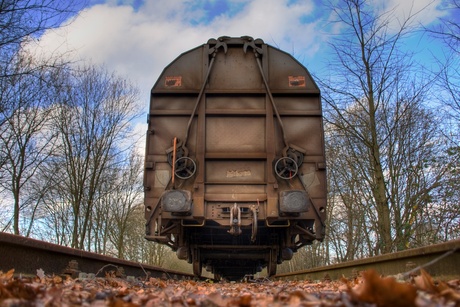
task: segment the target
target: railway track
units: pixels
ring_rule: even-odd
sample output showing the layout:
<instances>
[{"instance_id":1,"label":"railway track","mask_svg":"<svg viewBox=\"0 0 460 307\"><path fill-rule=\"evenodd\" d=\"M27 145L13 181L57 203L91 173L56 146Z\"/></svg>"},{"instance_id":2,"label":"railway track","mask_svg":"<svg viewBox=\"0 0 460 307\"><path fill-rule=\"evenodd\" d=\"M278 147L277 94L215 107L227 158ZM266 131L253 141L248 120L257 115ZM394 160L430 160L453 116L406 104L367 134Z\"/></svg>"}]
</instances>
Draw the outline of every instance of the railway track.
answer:
<instances>
[{"instance_id":1,"label":"railway track","mask_svg":"<svg viewBox=\"0 0 460 307\"><path fill-rule=\"evenodd\" d=\"M14 268L16 274L36 275L38 270L42 269L45 275L61 275L65 274L74 277L102 277L109 272L119 277L131 276L137 278L139 277L144 278L148 277L186 279L195 277L193 275L177 271L167 270L162 268L110 257L45 242L25 237L4 233L0 233L0 271L6 272Z\"/></svg>"},{"instance_id":2,"label":"railway track","mask_svg":"<svg viewBox=\"0 0 460 307\"><path fill-rule=\"evenodd\" d=\"M385 276L396 275L402 274L402 277L407 277L412 274L416 273L422 268L432 276L444 280L460 278L460 240L449 241L449 242L382 255L370 258L361 259L332 265L299 271L290 273L278 274L273 277L282 280L320 280L327 279L336 280L342 277L351 278L356 276L359 272L372 269Z\"/></svg>"},{"instance_id":3,"label":"railway track","mask_svg":"<svg viewBox=\"0 0 460 307\"><path fill-rule=\"evenodd\" d=\"M4 272L14 268L17 274L36 275L38 270L43 270L46 275L60 275L67 274L73 277L90 276L102 276L110 271L120 277L129 276L144 278L148 276L160 278L187 279L194 278L194 275L181 272L110 257L24 237L0 232L0 270ZM336 280L343 276L349 278L355 277L361 271L372 269L385 276L402 274L409 275L416 272L421 268L425 269L431 276L442 279L453 279L460 278L460 239L449 242L388 254L321 267L288 273L277 274L273 278L281 280L320 280L327 279Z\"/></svg>"}]
</instances>

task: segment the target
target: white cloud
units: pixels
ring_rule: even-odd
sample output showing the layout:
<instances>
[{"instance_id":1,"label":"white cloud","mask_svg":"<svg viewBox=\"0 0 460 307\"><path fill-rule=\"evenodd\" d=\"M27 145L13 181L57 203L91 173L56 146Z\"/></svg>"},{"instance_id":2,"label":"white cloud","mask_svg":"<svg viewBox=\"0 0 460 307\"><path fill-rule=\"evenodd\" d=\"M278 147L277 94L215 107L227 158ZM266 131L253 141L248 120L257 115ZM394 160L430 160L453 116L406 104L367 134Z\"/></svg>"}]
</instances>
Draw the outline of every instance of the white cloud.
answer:
<instances>
[{"instance_id":1,"label":"white cloud","mask_svg":"<svg viewBox=\"0 0 460 307\"><path fill-rule=\"evenodd\" d=\"M325 39L321 26L316 23L322 21L311 17L319 13L315 8L313 0L290 1L286 0L233 0L228 3L244 9L230 15L225 13L215 16L204 23L200 23L209 13L197 5L203 2L186 0L162 1L146 1L142 6L134 8L128 5L113 5L121 1L107 0L107 4L95 5L81 12L69 25L64 28L48 32L41 38L40 43L45 49L65 51L74 50L73 54L80 59L89 60L96 64L104 64L108 67L129 78L140 86L142 92L146 95L163 68L181 53L206 42L210 38L216 38L223 35L234 36L247 35L262 38L268 43L293 54L301 60L305 58L310 59L320 48ZM386 10L397 6L396 11L400 18L408 15L412 7L412 13L429 5L429 9L420 14L418 20L430 21L437 17L436 5L440 0L416 0L412 1L398 0L370 0L376 8ZM330 14L322 8L319 12L325 15ZM301 21L306 18L312 22L306 24ZM130 0L121 3L131 3Z\"/></svg>"},{"instance_id":2,"label":"white cloud","mask_svg":"<svg viewBox=\"0 0 460 307\"><path fill-rule=\"evenodd\" d=\"M83 11L65 28L48 32L40 39L40 44L51 50L74 50L73 54L80 59L89 60L96 64L102 63L140 85L142 93L147 93L164 67L181 53L199 45L206 43L209 38L216 38L223 35L234 36L248 35L262 38L268 43L297 54L307 54L315 49L315 43L320 41L310 25L301 25L301 17L313 11L311 1L302 1L298 4L286 5L287 1L273 1L259 0L247 1L244 10L233 16L223 15L217 16L207 25L199 24L193 25L193 21L202 18L207 13L198 9L191 10L190 1L149 1L136 11L130 6L96 5Z\"/></svg>"},{"instance_id":3,"label":"white cloud","mask_svg":"<svg viewBox=\"0 0 460 307\"><path fill-rule=\"evenodd\" d=\"M378 11L385 12L391 12L392 16L392 29L398 29L402 25L400 24L410 18L410 26L427 25L434 21L443 14L439 7L443 1L441 0L374 0L370 2L375 6Z\"/></svg>"},{"instance_id":4,"label":"white cloud","mask_svg":"<svg viewBox=\"0 0 460 307\"><path fill-rule=\"evenodd\" d=\"M229 13L221 13L209 19L209 12L198 6L202 2L186 0L146 1L142 6L134 8L129 5L113 5L121 1L107 0L107 4L101 4L90 7L81 12L64 28L47 32L40 40L41 47L52 52L66 52L70 50L76 59L88 60L96 64L104 64L109 69L117 72L128 78L139 86L146 111L149 101L149 92L164 67L183 52L207 42L208 38L216 38L223 35L234 36L247 35L263 39L267 43L291 53L306 64L307 68L327 37L319 23L327 19L328 12L314 7L315 0L301 0L297 1L279 0L230 0L231 4L243 9ZM407 15L410 1L402 0L373 0L376 6L385 9L398 5L398 13ZM415 0L413 11L423 7L432 0ZM427 11L421 18L435 18L436 14L432 11ZM120 2L130 4L130 0ZM309 19L309 23L302 22ZM435 8L435 2L431 8Z\"/></svg>"},{"instance_id":5,"label":"white cloud","mask_svg":"<svg viewBox=\"0 0 460 307\"><path fill-rule=\"evenodd\" d=\"M142 6L135 9L128 5L113 5L117 1L110 0L105 4L98 4L84 10L63 28L47 32L39 41L40 48L54 53L58 52L69 53L77 60L90 61L95 64L102 64L134 82L141 89L141 100L147 113L149 98L149 92L164 67L183 52L207 42L208 38L216 38L223 35L234 36L247 35L263 39L270 44L300 56L304 54L311 54L321 40L312 29L314 25L302 25L301 18L311 13L313 8L311 0L301 1L297 4L287 5L287 1L245 0L232 0L234 4L245 9L234 12L230 15L225 13L209 18L209 13L196 6L196 2L186 0L164 1L148 1ZM141 124L135 130L145 131L144 116Z\"/></svg>"}]
</instances>

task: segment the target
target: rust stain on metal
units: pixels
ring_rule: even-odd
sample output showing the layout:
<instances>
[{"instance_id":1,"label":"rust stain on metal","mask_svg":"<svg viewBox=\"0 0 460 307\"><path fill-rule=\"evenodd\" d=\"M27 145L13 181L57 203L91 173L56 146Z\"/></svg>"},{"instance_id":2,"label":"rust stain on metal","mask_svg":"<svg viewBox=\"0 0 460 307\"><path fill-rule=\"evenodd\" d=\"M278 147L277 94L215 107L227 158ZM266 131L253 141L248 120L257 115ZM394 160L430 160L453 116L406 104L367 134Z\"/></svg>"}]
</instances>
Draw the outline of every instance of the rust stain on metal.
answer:
<instances>
[{"instance_id":1,"label":"rust stain on metal","mask_svg":"<svg viewBox=\"0 0 460 307\"><path fill-rule=\"evenodd\" d=\"M182 84L182 76L166 76L165 79L165 86L168 87L180 87Z\"/></svg>"},{"instance_id":2,"label":"rust stain on metal","mask_svg":"<svg viewBox=\"0 0 460 307\"><path fill-rule=\"evenodd\" d=\"M290 76L288 77L289 81L289 87L306 87L305 76Z\"/></svg>"},{"instance_id":3,"label":"rust stain on metal","mask_svg":"<svg viewBox=\"0 0 460 307\"><path fill-rule=\"evenodd\" d=\"M324 274L328 274L332 280L338 280L344 276L348 278L354 277L356 272L361 272L366 270L373 269L382 275L393 276L400 274L404 279L419 273L419 269L423 268L428 274L440 280L458 279L460 275L460 268L457 263L460 263L460 240L453 240L447 242L380 255L373 257L354 260L335 264L327 266L313 268L296 272L292 272L275 275L276 278L283 279L306 279L315 280L323 278Z\"/></svg>"}]
</instances>

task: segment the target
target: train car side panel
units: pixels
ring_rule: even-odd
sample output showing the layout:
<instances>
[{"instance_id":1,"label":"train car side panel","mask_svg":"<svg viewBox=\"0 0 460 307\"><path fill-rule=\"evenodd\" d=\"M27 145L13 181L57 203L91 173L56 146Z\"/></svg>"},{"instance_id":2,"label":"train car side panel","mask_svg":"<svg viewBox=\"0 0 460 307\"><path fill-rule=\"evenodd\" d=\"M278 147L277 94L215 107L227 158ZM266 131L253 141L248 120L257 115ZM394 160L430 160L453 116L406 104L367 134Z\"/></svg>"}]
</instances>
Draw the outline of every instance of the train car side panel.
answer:
<instances>
[{"instance_id":1,"label":"train car side panel","mask_svg":"<svg viewBox=\"0 0 460 307\"><path fill-rule=\"evenodd\" d=\"M182 54L165 69L152 89L146 150L145 175L146 238L169 246L177 252L177 256L192 263L195 275L200 275L203 268L212 272L218 277L237 279L247 274L254 274L266 266L269 275L275 274L277 264L292 257L293 253L303 246L325 237L326 175L320 91L306 69L290 55L266 44L261 39L221 37Z\"/></svg>"}]
</instances>

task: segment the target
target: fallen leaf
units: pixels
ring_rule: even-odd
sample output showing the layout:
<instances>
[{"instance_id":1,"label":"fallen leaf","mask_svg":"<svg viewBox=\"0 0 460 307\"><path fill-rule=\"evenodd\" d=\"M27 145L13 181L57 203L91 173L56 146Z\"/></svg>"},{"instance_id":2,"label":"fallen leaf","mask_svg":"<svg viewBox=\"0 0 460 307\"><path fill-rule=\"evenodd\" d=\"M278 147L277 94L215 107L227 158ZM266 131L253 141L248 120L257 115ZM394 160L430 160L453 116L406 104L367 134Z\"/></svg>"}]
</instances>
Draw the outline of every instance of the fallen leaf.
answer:
<instances>
[{"instance_id":1,"label":"fallen leaf","mask_svg":"<svg viewBox=\"0 0 460 307\"><path fill-rule=\"evenodd\" d=\"M209 282L150 278L144 281L132 281L112 276L78 279L68 277L63 280L58 276L45 276L43 280L36 276L32 278L14 276L14 269L6 273L0 272L0 306L24 305L29 306L113 306L117 307L144 306L150 307L159 306L201 306L206 307L219 306L259 306L263 307L280 306L414 306L414 302L420 306L460 306L460 280L454 280L447 283L436 282L427 274L419 278L417 283L399 282L391 278L381 278L376 272L368 272L352 280L311 282L302 280L296 281L274 281L267 279L243 283Z\"/></svg>"},{"instance_id":2,"label":"fallen leaf","mask_svg":"<svg viewBox=\"0 0 460 307\"><path fill-rule=\"evenodd\" d=\"M421 273L420 275L415 277L414 279L414 283L417 288L423 291L425 291L431 293L439 293L439 291L432 278L425 270L421 269Z\"/></svg>"},{"instance_id":3,"label":"fallen leaf","mask_svg":"<svg viewBox=\"0 0 460 307\"><path fill-rule=\"evenodd\" d=\"M40 280L44 280L46 276L45 277L45 273L44 270L40 268L41 269L37 269L37 274L36 272L37 277L41 278L40 279Z\"/></svg>"},{"instance_id":4,"label":"fallen leaf","mask_svg":"<svg viewBox=\"0 0 460 307\"><path fill-rule=\"evenodd\" d=\"M251 306L252 295L249 293L243 293L240 297L239 302L239 306L243 307L247 307Z\"/></svg>"},{"instance_id":5,"label":"fallen leaf","mask_svg":"<svg viewBox=\"0 0 460 307\"><path fill-rule=\"evenodd\" d=\"M14 275L15 270L13 269L9 270L8 272L4 273L1 270L0 273L0 280L4 280L7 281L12 279Z\"/></svg>"},{"instance_id":6,"label":"fallen leaf","mask_svg":"<svg viewBox=\"0 0 460 307\"><path fill-rule=\"evenodd\" d=\"M222 295L216 292L209 294L204 300L205 304L207 304L203 306L213 306L217 307L222 306L227 306L230 300L226 298L223 298Z\"/></svg>"},{"instance_id":7,"label":"fallen leaf","mask_svg":"<svg viewBox=\"0 0 460 307\"><path fill-rule=\"evenodd\" d=\"M364 282L351 290L350 294L353 300L359 302L365 302L375 304L379 306L415 306L415 300L417 296L416 288L409 284L401 283L398 282L392 277L381 278L376 271L372 270L363 272L363 276Z\"/></svg>"},{"instance_id":8,"label":"fallen leaf","mask_svg":"<svg viewBox=\"0 0 460 307\"><path fill-rule=\"evenodd\" d=\"M420 290L433 294L439 297L442 297L448 301L452 301L457 303L457 306L460 302L460 294L453 289L449 284L442 282L436 284L432 277L428 274L425 270L421 269L421 275L414 277L414 283L416 287Z\"/></svg>"},{"instance_id":9,"label":"fallen leaf","mask_svg":"<svg viewBox=\"0 0 460 307\"><path fill-rule=\"evenodd\" d=\"M53 283L58 284L59 284L63 283L63 279L59 276L55 275L54 277L53 275L52 281L53 279Z\"/></svg>"},{"instance_id":10,"label":"fallen leaf","mask_svg":"<svg viewBox=\"0 0 460 307\"><path fill-rule=\"evenodd\" d=\"M4 298L16 298L28 300L34 300L38 293L33 288L28 286L28 285L23 283L19 280L14 279L10 281L1 289L0 290L0 296L3 298L3 295L7 295Z\"/></svg>"}]
</instances>

